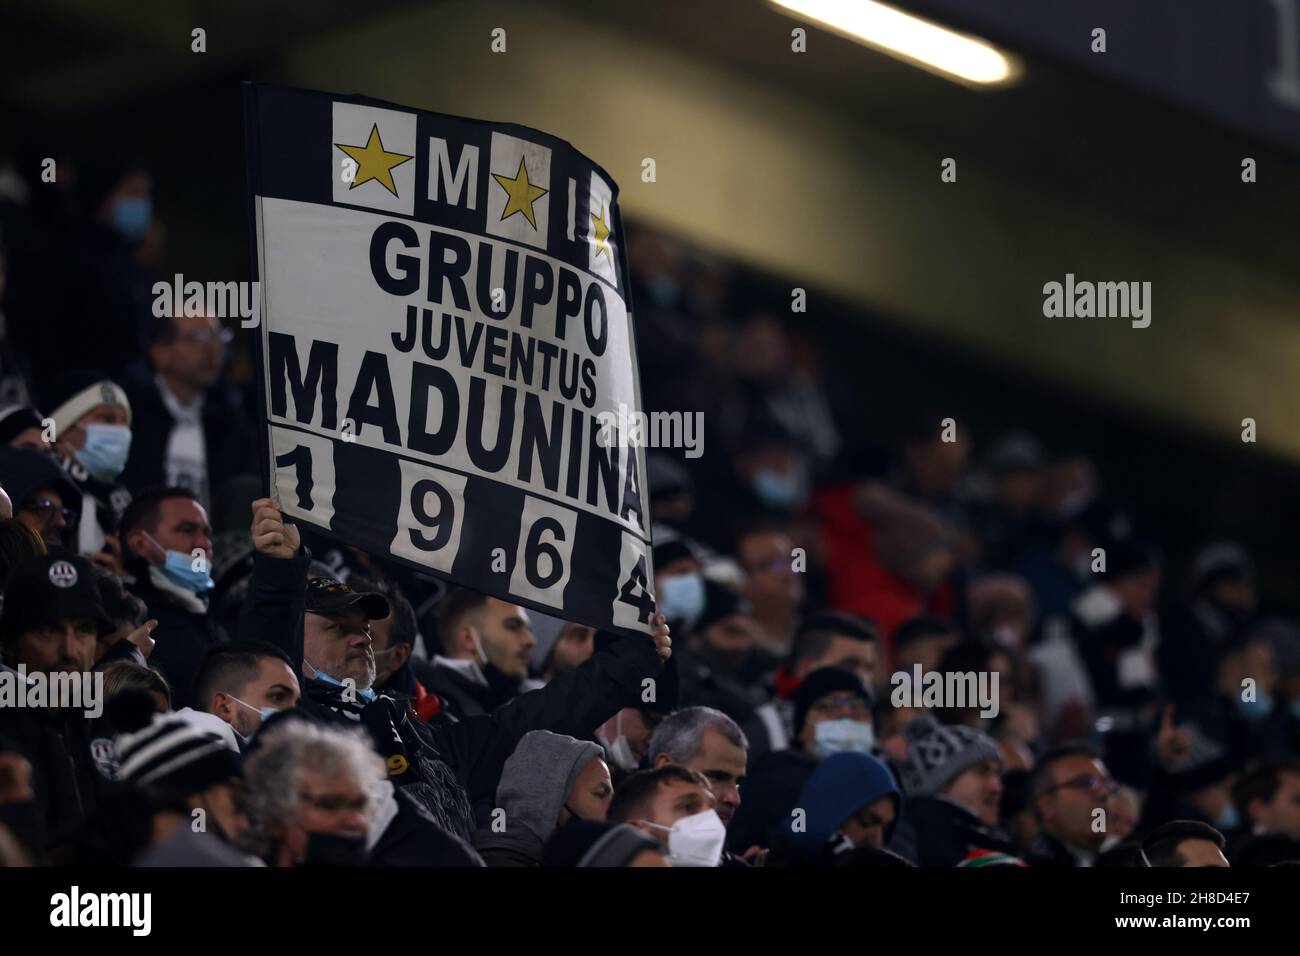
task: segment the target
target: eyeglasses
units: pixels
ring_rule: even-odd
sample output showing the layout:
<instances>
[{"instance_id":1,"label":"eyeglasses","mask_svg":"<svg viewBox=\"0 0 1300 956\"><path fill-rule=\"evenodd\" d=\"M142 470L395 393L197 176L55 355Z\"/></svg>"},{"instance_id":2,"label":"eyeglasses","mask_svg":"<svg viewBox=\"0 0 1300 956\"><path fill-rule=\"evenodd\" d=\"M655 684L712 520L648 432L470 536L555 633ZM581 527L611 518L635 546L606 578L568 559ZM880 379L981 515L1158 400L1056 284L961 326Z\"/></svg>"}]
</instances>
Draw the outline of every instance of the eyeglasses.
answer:
<instances>
[{"instance_id":1,"label":"eyeglasses","mask_svg":"<svg viewBox=\"0 0 1300 956\"><path fill-rule=\"evenodd\" d=\"M52 500L46 499L40 499L29 504L20 510L37 515L47 520L56 515L61 514L66 523L72 524L76 515L76 512Z\"/></svg>"},{"instance_id":2,"label":"eyeglasses","mask_svg":"<svg viewBox=\"0 0 1300 956\"><path fill-rule=\"evenodd\" d=\"M857 714L869 714L869 708L866 703L861 697L850 695L837 695L824 698L813 704L811 709L820 712L826 712L835 710L846 709Z\"/></svg>"},{"instance_id":3,"label":"eyeglasses","mask_svg":"<svg viewBox=\"0 0 1300 956\"><path fill-rule=\"evenodd\" d=\"M233 332L225 327L215 331L199 331L183 333L177 336L180 340L197 345L207 345L215 340L223 344L229 344L233 339Z\"/></svg>"},{"instance_id":4,"label":"eyeglasses","mask_svg":"<svg viewBox=\"0 0 1300 956\"><path fill-rule=\"evenodd\" d=\"M1092 774L1083 774L1066 780L1043 790L1043 794L1049 793L1055 790L1064 788L1081 789L1091 791L1103 791L1108 794L1112 794L1118 791L1120 785L1112 778L1099 776Z\"/></svg>"}]
</instances>

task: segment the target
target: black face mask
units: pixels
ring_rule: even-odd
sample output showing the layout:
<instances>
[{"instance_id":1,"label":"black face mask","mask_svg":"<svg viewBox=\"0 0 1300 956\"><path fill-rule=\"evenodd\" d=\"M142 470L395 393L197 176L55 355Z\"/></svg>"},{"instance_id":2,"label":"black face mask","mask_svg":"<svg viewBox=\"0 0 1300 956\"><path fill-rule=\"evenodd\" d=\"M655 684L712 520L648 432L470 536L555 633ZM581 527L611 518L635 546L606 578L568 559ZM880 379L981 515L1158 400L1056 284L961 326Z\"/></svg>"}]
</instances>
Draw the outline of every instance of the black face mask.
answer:
<instances>
[{"instance_id":1,"label":"black face mask","mask_svg":"<svg viewBox=\"0 0 1300 956\"><path fill-rule=\"evenodd\" d=\"M314 832L309 832L305 858L301 866L347 867L364 866L368 861L368 853L366 849L366 838Z\"/></svg>"}]
</instances>

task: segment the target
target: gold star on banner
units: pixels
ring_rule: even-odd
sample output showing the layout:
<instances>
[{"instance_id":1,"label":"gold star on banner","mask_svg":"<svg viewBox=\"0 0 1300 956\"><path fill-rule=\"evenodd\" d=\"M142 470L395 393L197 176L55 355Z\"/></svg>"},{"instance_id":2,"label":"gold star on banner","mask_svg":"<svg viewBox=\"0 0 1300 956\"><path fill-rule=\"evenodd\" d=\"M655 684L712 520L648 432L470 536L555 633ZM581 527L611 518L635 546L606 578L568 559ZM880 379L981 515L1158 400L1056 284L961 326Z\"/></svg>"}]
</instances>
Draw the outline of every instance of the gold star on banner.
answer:
<instances>
[{"instance_id":1,"label":"gold star on banner","mask_svg":"<svg viewBox=\"0 0 1300 956\"><path fill-rule=\"evenodd\" d=\"M504 175L493 173L494 178L507 194L508 199L500 219L504 220L516 213L522 213L532 226L537 229L532 204L549 191L534 185L529 180L522 154L516 176L513 180Z\"/></svg>"},{"instance_id":2,"label":"gold star on banner","mask_svg":"<svg viewBox=\"0 0 1300 956\"><path fill-rule=\"evenodd\" d=\"M335 144L357 163L358 167L349 189L353 189L371 180L379 181L394 197L398 196L391 170L410 160L413 156L388 151L384 149L376 124L373 124L366 147Z\"/></svg>"},{"instance_id":3,"label":"gold star on banner","mask_svg":"<svg viewBox=\"0 0 1300 956\"><path fill-rule=\"evenodd\" d=\"M609 226L606 218L607 212L606 206L602 204L601 216L591 215L594 229L594 236L597 246L597 255L604 251L612 268L612 251L606 240L610 234Z\"/></svg>"}]
</instances>

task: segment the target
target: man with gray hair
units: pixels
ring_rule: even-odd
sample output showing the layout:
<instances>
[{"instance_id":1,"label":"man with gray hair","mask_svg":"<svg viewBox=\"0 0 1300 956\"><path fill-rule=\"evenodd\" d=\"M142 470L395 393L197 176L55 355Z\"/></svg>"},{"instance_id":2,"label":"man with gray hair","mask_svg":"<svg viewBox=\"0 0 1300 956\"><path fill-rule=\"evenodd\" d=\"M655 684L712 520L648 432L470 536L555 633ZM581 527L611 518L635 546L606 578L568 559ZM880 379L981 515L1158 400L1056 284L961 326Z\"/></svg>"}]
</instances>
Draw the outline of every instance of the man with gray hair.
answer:
<instances>
[{"instance_id":1,"label":"man with gray hair","mask_svg":"<svg viewBox=\"0 0 1300 956\"><path fill-rule=\"evenodd\" d=\"M648 753L653 767L676 764L699 772L707 779L717 801L717 812L725 825L729 825L741 801L739 787L746 774L748 743L747 738L735 721L720 711L708 707L697 706L678 709L660 723L652 736Z\"/></svg>"}]
</instances>

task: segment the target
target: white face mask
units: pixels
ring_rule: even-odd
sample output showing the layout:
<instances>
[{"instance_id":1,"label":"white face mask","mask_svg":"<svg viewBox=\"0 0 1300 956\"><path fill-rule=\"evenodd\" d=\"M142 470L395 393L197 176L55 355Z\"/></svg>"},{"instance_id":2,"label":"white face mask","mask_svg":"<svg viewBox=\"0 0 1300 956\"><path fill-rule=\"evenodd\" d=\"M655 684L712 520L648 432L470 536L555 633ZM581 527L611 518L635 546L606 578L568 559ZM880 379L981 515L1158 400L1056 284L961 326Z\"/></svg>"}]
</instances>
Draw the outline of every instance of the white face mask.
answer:
<instances>
[{"instance_id":1,"label":"white face mask","mask_svg":"<svg viewBox=\"0 0 1300 956\"><path fill-rule=\"evenodd\" d=\"M688 867L715 867L719 864L726 837L726 828L715 810L710 809L678 820L670 827L644 821L650 826L669 831L668 843L670 860L673 866Z\"/></svg>"},{"instance_id":2,"label":"white face mask","mask_svg":"<svg viewBox=\"0 0 1300 956\"><path fill-rule=\"evenodd\" d=\"M611 744L602 732L601 737L610 758L617 768L629 772L634 771L640 766L640 761L632 750L626 736L621 731L621 711L616 719L615 738Z\"/></svg>"},{"instance_id":3,"label":"white face mask","mask_svg":"<svg viewBox=\"0 0 1300 956\"><path fill-rule=\"evenodd\" d=\"M626 736L620 734L612 744L608 744L608 750L611 761L620 769L631 772L636 770L639 766L639 762L632 750Z\"/></svg>"}]
</instances>

